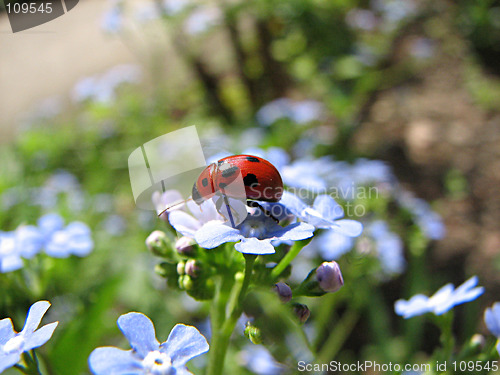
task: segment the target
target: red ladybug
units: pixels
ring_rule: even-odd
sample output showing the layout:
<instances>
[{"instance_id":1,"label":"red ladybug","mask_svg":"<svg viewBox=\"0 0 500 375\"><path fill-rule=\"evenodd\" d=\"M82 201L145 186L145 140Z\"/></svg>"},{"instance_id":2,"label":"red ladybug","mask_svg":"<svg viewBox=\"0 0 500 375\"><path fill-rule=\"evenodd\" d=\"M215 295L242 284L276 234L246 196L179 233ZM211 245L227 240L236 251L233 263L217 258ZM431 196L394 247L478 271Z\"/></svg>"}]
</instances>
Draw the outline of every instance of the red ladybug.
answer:
<instances>
[{"instance_id":1,"label":"red ladybug","mask_svg":"<svg viewBox=\"0 0 500 375\"><path fill-rule=\"evenodd\" d=\"M216 163L212 163L202 172L193 186L192 193L192 198L198 205L212 197L219 191L225 193L225 188L238 177L240 171L242 177L247 199L271 202L278 202L281 198L283 191L283 183L280 175L277 169L269 162L262 158L250 155L235 155L221 159Z\"/></svg>"}]
</instances>

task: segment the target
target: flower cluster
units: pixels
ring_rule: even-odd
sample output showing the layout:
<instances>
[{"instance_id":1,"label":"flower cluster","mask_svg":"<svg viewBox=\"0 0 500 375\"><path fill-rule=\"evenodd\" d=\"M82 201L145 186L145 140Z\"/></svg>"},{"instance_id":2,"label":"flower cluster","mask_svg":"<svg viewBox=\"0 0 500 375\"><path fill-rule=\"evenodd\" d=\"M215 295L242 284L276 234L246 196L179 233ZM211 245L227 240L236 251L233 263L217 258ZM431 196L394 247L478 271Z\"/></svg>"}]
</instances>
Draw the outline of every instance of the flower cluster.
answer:
<instances>
[{"instance_id":1,"label":"flower cluster","mask_svg":"<svg viewBox=\"0 0 500 375\"><path fill-rule=\"evenodd\" d=\"M47 255L58 258L65 258L71 255L75 255L80 257L87 256L92 250L94 245L91 236L90 230L87 225L82 222L76 221L65 226L62 217L57 214L48 214L41 217L37 222L37 226L29 225L24 225L11 232L0 232L0 272L4 273L14 271L23 267L23 258L30 259L43 250Z\"/></svg>"}]
</instances>

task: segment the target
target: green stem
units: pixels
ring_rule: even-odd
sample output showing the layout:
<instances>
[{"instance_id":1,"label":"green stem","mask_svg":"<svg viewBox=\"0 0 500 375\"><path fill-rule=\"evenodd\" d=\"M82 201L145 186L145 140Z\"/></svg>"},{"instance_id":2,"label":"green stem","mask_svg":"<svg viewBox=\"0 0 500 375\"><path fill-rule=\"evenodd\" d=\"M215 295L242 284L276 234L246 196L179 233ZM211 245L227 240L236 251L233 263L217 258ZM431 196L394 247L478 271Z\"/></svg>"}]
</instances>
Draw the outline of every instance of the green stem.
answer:
<instances>
[{"instance_id":1,"label":"green stem","mask_svg":"<svg viewBox=\"0 0 500 375\"><path fill-rule=\"evenodd\" d=\"M318 356L316 358L316 363L320 364L327 363L332 360L340 349L354 327L359 318L359 314L357 310L351 307L344 313L342 317L336 325L335 329L331 333L319 352Z\"/></svg>"},{"instance_id":2,"label":"green stem","mask_svg":"<svg viewBox=\"0 0 500 375\"><path fill-rule=\"evenodd\" d=\"M440 339L442 347L440 358L439 358L441 362L447 361L451 361L455 344L455 341L452 330L453 318L453 311L449 311L443 315L436 317L437 324L441 330L441 334Z\"/></svg>"},{"instance_id":3,"label":"green stem","mask_svg":"<svg viewBox=\"0 0 500 375\"><path fill-rule=\"evenodd\" d=\"M276 280L280 275L288 266L299 253L303 247L305 247L311 240L311 238L299 241L296 241L289 251L274 268L271 273L271 277Z\"/></svg>"},{"instance_id":4,"label":"green stem","mask_svg":"<svg viewBox=\"0 0 500 375\"><path fill-rule=\"evenodd\" d=\"M237 302L232 308L226 320L226 308L230 295L230 291L234 284L234 278L230 283L228 277L223 278L219 289L215 297L211 313L212 339L210 345L210 353L209 362L207 368L207 375L221 375L223 372L225 356L228 348L230 338L238 319L243 311L243 304L251 279L253 267L257 255L245 254L245 272L243 281L238 295Z\"/></svg>"}]
</instances>

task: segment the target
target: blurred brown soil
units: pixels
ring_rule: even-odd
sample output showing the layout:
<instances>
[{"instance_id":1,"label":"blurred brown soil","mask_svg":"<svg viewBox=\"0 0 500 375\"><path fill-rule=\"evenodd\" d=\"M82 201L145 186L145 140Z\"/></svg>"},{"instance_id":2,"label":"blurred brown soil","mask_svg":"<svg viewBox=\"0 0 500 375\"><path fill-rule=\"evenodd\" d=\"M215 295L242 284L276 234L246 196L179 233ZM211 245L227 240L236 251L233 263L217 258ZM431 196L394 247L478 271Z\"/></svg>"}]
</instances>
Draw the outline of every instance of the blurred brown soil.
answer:
<instances>
[{"instance_id":1,"label":"blurred brown soil","mask_svg":"<svg viewBox=\"0 0 500 375\"><path fill-rule=\"evenodd\" d=\"M419 196L435 203L433 207L443 216L448 231L444 240L438 241L432 251L432 268L453 270L458 263L462 269L455 269L468 275L479 274L482 285L487 286L488 299L498 300L500 289L500 275L498 271L500 248L500 110L488 110L476 103L466 84L466 70L473 59L469 46L450 26L444 26L449 28L438 46L432 59L409 81L379 93L357 135L354 143L358 151L375 155L389 162L402 182ZM455 196L446 192L446 177L450 170L459 171L467 181L466 193L461 196ZM405 44L403 40L399 53L404 54ZM487 79L500 80L483 72ZM456 277L460 283L464 275L460 274Z\"/></svg>"}]
</instances>

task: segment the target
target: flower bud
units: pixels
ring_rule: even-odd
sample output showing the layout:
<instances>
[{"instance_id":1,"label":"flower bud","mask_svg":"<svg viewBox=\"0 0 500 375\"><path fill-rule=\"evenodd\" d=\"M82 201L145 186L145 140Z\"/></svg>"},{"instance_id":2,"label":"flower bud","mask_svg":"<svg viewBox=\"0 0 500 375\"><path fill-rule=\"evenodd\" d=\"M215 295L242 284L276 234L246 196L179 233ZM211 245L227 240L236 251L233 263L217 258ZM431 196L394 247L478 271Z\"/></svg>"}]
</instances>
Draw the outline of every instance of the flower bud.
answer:
<instances>
[{"instance_id":1,"label":"flower bud","mask_svg":"<svg viewBox=\"0 0 500 375\"><path fill-rule=\"evenodd\" d=\"M196 249L193 245L196 243L193 239L186 236L183 236L176 241L175 246L176 249L179 254L185 256L190 257L194 255L196 250Z\"/></svg>"},{"instance_id":2,"label":"flower bud","mask_svg":"<svg viewBox=\"0 0 500 375\"><path fill-rule=\"evenodd\" d=\"M191 277L187 275L183 275L179 277L179 284L182 290L183 289L188 290L188 291L193 289L194 285L193 281Z\"/></svg>"},{"instance_id":3,"label":"flower bud","mask_svg":"<svg viewBox=\"0 0 500 375\"><path fill-rule=\"evenodd\" d=\"M201 269L199 261L198 261L194 259L191 259L186 262L185 267L185 273L191 277L195 278L200 275Z\"/></svg>"},{"instance_id":4,"label":"flower bud","mask_svg":"<svg viewBox=\"0 0 500 375\"><path fill-rule=\"evenodd\" d=\"M257 345L262 343L262 341L261 332L259 328L253 325L249 322L247 322L244 332L245 335L252 343Z\"/></svg>"},{"instance_id":5,"label":"flower bud","mask_svg":"<svg viewBox=\"0 0 500 375\"><path fill-rule=\"evenodd\" d=\"M333 261L329 262L323 262L316 270L316 278L319 284L320 288L326 292L330 292L332 293L338 291L344 284L342 274L339 266L337 262Z\"/></svg>"},{"instance_id":6,"label":"flower bud","mask_svg":"<svg viewBox=\"0 0 500 375\"><path fill-rule=\"evenodd\" d=\"M167 235L163 231L156 230L149 235L146 240L146 244L149 250L155 255L162 257L169 257L172 251L169 242Z\"/></svg>"},{"instance_id":7,"label":"flower bud","mask_svg":"<svg viewBox=\"0 0 500 375\"><path fill-rule=\"evenodd\" d=\"M304 304L294 303L292 306L294 314L295 314L301 323L305 323L308 319L310 315L310 311L308 307Z\"/></svg>"},{"instance_id":8,"label":"flower bud","mask_svg":"<svg viewBox=\"0 0 500 375\"><path fill-rule=\"evenodd\" d=\"M274 284L273 290L276 294L277 293L281 301L281 302L286 303L290 301L292 297L292 291L290 287L285 283L281 282Z\"/></svg>"},{"instance_id":9,"label":"flower bud","mask_svg":"<svg viewBox=\"0 0 500 375\"><path fill-rule=\"evenodd\" d=\"M177 274L181 276L185 274L185 267L186 263L184 261L180 261L182 262L177 263L176 270L177 270Z\"/></svg>"}]
</instances>

